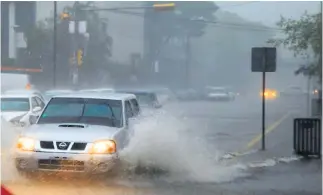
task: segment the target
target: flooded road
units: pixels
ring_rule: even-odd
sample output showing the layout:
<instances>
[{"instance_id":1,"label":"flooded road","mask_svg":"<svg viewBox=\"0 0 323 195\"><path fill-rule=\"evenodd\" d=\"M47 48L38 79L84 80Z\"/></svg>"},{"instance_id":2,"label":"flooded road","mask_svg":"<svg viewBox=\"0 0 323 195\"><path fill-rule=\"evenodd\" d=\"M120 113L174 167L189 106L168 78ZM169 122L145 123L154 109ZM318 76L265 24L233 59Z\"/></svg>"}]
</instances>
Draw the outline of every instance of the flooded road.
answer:
<instances>
[{"instance_id":1,"label":"flooded road","mask_svg":"<svg viewBox=\"0 0 323 195\"><path fill-rule=\"evenodd\" d=\"M194 102L170 103L156 113L154 117L147 117L135 127L135 137L127 150L121 155L122 165L116 176L94 180L60 177L53 179L47 178L42 181L29 181L18 175L13 166L10 148L16 135L10 126L2 126L2 181L14 194L21 195L54 194L58 195L85 194L158 194L162 195L177 194L245 194L252 192L256 194L278 194L282 193L295 195L301 191L305 194L316 194L320 192L320 176L321 166L315 161L303 169L303 176L312 184L299 186L305 180L295 171L305 166L296 158L292 159L292 149L283 139L291 140L290 133L291 121L294 116L302 115L302 108L298 107L275 128L278 128L267 136L269 150L258 155L259 152L252 152L245 156L233 158L230 154L246 149L253 151L259 149L259 143L255 143L252 147L247 147L248 143L260 133L261 116L260 103L243 99L238 99L233 102ZM271 126L288 113L284 102L278 101L269 103L267 114L267 127ZM290 162L276 159L282 157L291 159ZM278 145L287 149L283 150L277 149ZM293 184L299 187L291 189ZM282 181L275 179L282 176ZM305 177L306 173L311 175ZM285 178L282 173L286 173ZM279 145L283 143L288 145Z\"/></svg>"}]
</instances>

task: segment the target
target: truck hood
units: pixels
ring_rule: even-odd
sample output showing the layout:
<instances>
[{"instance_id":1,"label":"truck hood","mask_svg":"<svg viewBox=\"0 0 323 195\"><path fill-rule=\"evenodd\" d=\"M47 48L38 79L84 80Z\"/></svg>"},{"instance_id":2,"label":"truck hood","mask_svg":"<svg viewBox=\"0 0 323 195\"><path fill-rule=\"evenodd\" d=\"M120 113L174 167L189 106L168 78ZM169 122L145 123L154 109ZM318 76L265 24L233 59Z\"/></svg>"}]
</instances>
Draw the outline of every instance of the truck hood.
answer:
<instances>
[{"instance_id":1,"label":"truck hood","mask_svg":"<svg viewBox=\"0 0 323 195\"><path fill-rule=\"evenodd\" d=\"M60 127L60 125L67 125L65 124L42 124L40 125L36 124L31 126L24 132L22 136L33 138L37 140L52 141L60 141L83 142L93 142L99 140L107 139L111 139L115 133L119 130L118 128L102 126L95 125L75 124L67 124L70 125L84 125L84 128L76 127Z\"/></svg>"}]
</instances>

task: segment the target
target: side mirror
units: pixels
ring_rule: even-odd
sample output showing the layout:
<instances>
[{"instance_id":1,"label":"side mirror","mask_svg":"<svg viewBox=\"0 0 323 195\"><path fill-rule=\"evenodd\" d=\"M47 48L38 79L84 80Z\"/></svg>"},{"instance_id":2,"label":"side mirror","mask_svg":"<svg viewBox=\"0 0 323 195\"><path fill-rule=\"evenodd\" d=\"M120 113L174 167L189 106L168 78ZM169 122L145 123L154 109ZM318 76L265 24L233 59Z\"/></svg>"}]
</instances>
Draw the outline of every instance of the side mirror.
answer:
<instances>
[{"instance_id":1,"label":"side mirror","mask_svg":"<svg viewBox=\"0 0 323 195\"><path fill-rule=\"evenodd\" d=\"M38 107L33 108L32 112L38 112L42 110L42 108L37 106Z\"/></svg>"},{"instance_id":2,"label":"side mirror","mask_svg":"<svg viewBox=\"0 0 323 195\"><path fill-rule=\"evenodd\" d=\"M31 125L36 123L39 116L35 115L30 115L29 120L29 121Z\"/></svg>"}]
</instances>

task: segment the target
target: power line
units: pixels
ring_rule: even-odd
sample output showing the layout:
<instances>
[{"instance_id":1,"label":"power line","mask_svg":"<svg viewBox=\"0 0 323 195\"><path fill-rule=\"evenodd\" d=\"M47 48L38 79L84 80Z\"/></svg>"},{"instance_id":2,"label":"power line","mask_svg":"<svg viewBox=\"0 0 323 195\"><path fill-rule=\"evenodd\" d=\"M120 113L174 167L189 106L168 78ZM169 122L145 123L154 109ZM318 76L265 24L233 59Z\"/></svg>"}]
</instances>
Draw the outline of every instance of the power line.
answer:
<instances>
[{"instance_id":1,"label":"power line","mask_svg":"<svg viewBox=\"0 0 323 195\"><path fill-rule=\"evenodd\" d=\"M241 23L233 23L217 21L199 20L193 20L188 18L182 17L178 17L175 19L180 20L194 22L196 22L205 23L215 27L220 26L228 28L232 28L244 30L257 31L283 31L283 29L270 27L260 26L252 25L248 25ZM124 14L141 17L145 17L144 16L142 13L138 13L126 11L118 10L116 10L110 11L114 13Z\"/></svg>"},{"instance_id":2,"label":"power line","mask_svg":"<svg viewBox=\"0 0 323 195\"><path fill-rule=\"evenodd\" d=\"M255 3L262 2L260 1L250 1L248 2L236 4L234 4L222 6L217 5L217 3L215 3L216 5L220 7L220 9L226 8L229 7L233 7L242 6Z\"/></svg>"}]
</instances>

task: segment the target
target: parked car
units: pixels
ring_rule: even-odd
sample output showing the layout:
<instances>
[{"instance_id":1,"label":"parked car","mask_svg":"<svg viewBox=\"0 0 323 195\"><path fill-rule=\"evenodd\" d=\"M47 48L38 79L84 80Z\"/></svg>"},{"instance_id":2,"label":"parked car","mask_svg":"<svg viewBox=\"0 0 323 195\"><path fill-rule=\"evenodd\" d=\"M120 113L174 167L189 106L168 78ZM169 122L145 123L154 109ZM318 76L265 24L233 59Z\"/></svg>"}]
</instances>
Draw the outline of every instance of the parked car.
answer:
<instances>
[{"instance_id":1,"label":"parked car","mask_svg":"<svg viewBox=\"0 0 323 195\"><path fill-rule=\"evenodd\" d=\"M39 91L34 89L27 90L29 89L18 89L14 90L9 90L5 91L4 95L5 94L26 94L35 95L42 99L43 101L47 101L46 100L45 96Z\"/></svg>"},{"instance_id":2,"label":"parked car","mask_svg":"<svg viewBox=\"0 0 323 195\"><path fill-rule=\"evenodd\" d=\"M206 100L223 101L233 101L235 98L235 94L232 92L227 89L229 88L223 87L206 87L205 92L206 90L205 94Z\"/></svg>"},{"instance_id":3,"label":"parked car","mask_svg":"<svg viewBox=\"0 0 323 195\"><path fill-rule=\"evenodd\" d=\"M162 106L159 101L157 97L156 93L148 90L117 90L118 93L123 93L134 94L136 97L141 107L155 108L156 109L161 108Z\"/></svg>"},{"instance_id":4,"label":"parked car","mask_svg":"<svg viewBox=\"0 0 323 195\"><path fill-rule=\"evenodd\" d=\"M10 122L15 125L21 127L29 126L30 124L30 120L29 120L32 115L36 115L40 113L45 106L45 103L40 96L31 93L27 94L20 94L16 93L10 94L3 94L1 97L1 114L2 118L9 122Z\"/></svg>"}]
</instances>

